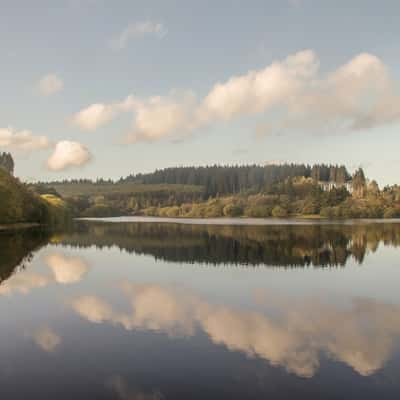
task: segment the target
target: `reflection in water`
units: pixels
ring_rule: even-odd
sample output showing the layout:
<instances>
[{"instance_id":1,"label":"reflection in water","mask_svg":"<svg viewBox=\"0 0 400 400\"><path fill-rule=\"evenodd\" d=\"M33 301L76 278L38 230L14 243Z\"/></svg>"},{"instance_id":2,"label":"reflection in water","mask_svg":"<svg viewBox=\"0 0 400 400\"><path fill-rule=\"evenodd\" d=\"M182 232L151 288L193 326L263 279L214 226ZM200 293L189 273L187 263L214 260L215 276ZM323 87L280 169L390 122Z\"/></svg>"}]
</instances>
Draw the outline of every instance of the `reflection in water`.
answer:
<instances>
[{"instance_id":1,"label":"reflection in water","mask_svg":"<svg viewBox=\"0 0 400 400\"><path fill-rule=\"evenodd\" d=\"M46 257L46 263L52 271L55 279L58 283L63 284L69 284L79 282L84 276L88 270L88 265L81 258L77 257L72 257L66 256L60 253L52 253Z\"/></svg>"},{"instance_id":2,"label":"reflection in water","mask_svg":"<svg viewBox=\"0 0 400 400\"><path fill-rule=\"evenodd\" d=\"M27 294L33 289L37 288L41 288L48 285L51 281L50 277L36 273L32 273L24 270L14 275L6 281L3 281L0 286L0 295L10 295L14 293L18 293Z\"/></svg>"},{"instance_id":3,"label":"reflection in water","mask_svg":"<svg viewBox=\"0 0 400 400\"><path fill-rule=\"evenodd\" d=\"M43 350L47 352L53 352L60 345L61 341L61 337L50 328L46 326L44 326L39 329L33 333L32 337L35 343Z\"/></svg>"},{"instance_id":4,"label":"reflection in water","mask_svg":"<svg viewBox=\"0 0 400 400\"><path fill-rule=\"evenodd\" d=\"M24 267L17 273L13 275L7 280L0 283L0 295L9 295L16 293L28 294L33 289L42 288L52 283L65 284L69 284L76 283L82 280L89 268L86 262L82 258L67 256L58 252L54 252L45 257L45 262L52 272L52 276L47 274L31 272Z\"/></svg>"},{"instance_id":5,"label":"reflection in water","mask_svg":"<svg viewBox=\"0 0 400 400\"><path fill-rule=\"evenodd\" d=\"M399 277L396 248L400 243L400 224L380 224L237 226L186 225L155 223L126 223L116 224L80 222L69 232L48 233L40 230L0 234L0 382L3 397L9 399L33 398L82 399L92 398L140 400L226 398L232 399L289 398L346 398L351 387L350 397L366 399L385 398L397 399L399 391L400 299L395 287ZM197 268L189 265L261 265L288 268ZM292 267L346 266L346 268L314 269L292 269Z\"/></svg>"},{"instance_id":6,"label":"reflection in water","mask_svg":"<svg viewBox=\"0 0 400 400\"><path fill-rule=\"evenodd\" d=\"M30 229L13 232L0 232L0 284L12 274L17 266L22 269L24 268L25 262L29 261L32 256L32 253L48 243L49 237L49 233L40 229Z\"/></svg>"},{"instance_id":7,"label":"reflection in water","mask_svg":"<svg viewBox=\"0 0 400 400\"><path fill-rule=\"evenodd\" d=\"M70 303L75 311L90 322L97 323L107 322L122 326L128 330L140 329L161 331L171 336L194 336L197 327L203 330L214 343L224 345L230 350L243 352L250 356L257 356L269 361L273 365L283 366L290 372L302 377L312 377L319 368L319 353L322 351L332 358L346 363L361 375L367 376L382 368L392 353L394 342L400 334L400 306L380 303L366 299L355 299L348 308L341 308L318 302L312 299L301 302L286 301L280 297L274 299L269 297L278 317L269 316L261 312L241 310L226 306L211 304L192 293L174 288L151 285L136 285L124 281L122 289L131 306L131 313L118 312L107 302L96 296L79 296Z\"/></svg>"},{"instance_id":8,"label":"reflection in water","mask_svg":"<svg viewBox=\"0 0 400 400\"><path fill-rule=\"evenodd\" d=\"M81 222L78 226L78 231L69 234L54 236L52 242L82 247L95 246L99 248L116 246L129 252L140 254L148 254L165 261L216 264L267 265L287 267L300 266L344 266L351 256L361 264L368 251L375 252L381 242L396 246L400 246L400 224L313 225L233 226L194 225L151 223L121 223L117 224L96 222Z\"/></svg>"},{"instance_id":9,"label":"reflection in water","mask_svg":"<svg viewBox=\"0 0 400 400\"><path fill-rule=\"evenodd\" d=\"M136 390L134 390L128 386L124 379L120 376L113 376L108 380L106 384L118 397L118 399L125 400L163 400L164 396L157 390L149 393L143 392Z\"/></svg>"}]
</instances>

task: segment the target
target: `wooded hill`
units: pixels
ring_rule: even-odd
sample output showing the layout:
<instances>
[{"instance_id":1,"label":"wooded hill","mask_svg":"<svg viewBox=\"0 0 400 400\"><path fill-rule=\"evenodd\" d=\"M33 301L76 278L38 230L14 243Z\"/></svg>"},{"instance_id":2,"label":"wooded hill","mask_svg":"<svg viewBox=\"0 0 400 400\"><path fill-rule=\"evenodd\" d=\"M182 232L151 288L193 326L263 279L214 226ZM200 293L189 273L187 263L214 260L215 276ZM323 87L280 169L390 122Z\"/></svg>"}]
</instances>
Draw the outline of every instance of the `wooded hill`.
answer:
<instances>
[{"instance_id":1,"label":"wooded hill","mask_svg":"<svg viewBox=\"0 0 400 400\"><path fill-rule=\"evenodd\" d=\"M66 204L62 199L49 195L40 196L32 191L24 184L14 177L3 168L0 168L0 224L32 223L49 224L56 224L68 218L68 212Z\"/></svg>"},{"instance_id":2,"label":"wooded hill","mask_svg":"<svg viewBox=\"0 0 400 400\"><path fill-rule=\"evenodd\" d=\"M239 193L248 190L258 191L267 190L272 185L283 182L289 178L299 177L310 178L316 181L333 181L339 183L344 183L352 179L345 166L331 165L322 164L313 166L302 164L283 164L281 165L261 165L219 166L219 165L200 167L180 167L161 169L149 174L132 174L118 182L133 182L145 184L170 184L195 185L203 187L205 197Z\"/></svg>"},{"instance_id":3,"label":"wooded hill","mask_svg":"<svg viewBox=\"0 0 400 400\"><path fill-rule=\"evenodd\" d=\"M37 184L34 189L40 193L58 193L65 198L73 211L74 215L92 217L102 217L122 215L141 215L175 217L237 217L241 216L254 217L283 217L297 215L315 215L330 218L362 218L400 217L400 190L397 186L389 187L380 190L376 182L368 182L361 167L351 176L345 166L321 164L312 166L303 164L285 164L281 165L264 165L185 167L168 168L145 174L132 174L117 181L99 179L95 181L87 180L68 180ZM328 191L320 186L324 182L334 182L336 187ZM351 194L343 184L350 182L352 186Z\"/></svg>"}]
</instances>

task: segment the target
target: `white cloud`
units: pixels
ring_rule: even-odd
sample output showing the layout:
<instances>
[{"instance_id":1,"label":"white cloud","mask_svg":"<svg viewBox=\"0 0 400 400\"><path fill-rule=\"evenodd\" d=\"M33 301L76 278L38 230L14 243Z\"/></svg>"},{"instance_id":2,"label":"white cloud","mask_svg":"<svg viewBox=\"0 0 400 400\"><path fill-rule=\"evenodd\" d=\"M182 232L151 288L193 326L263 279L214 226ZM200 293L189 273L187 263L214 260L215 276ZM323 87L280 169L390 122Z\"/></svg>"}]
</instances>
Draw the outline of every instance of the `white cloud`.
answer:
<instances>
[{"instance_id":1,"label":"white cloud","mask_svg":"<svg viewBox=\"0 0 400 400\"><path fill-rule=\"evenodd\" d=\"M59 171L71 167L79 167L84 165L88 163L92 157L88 149L80 143L71 141L61 141L56 144L54 151L47 161L47 167L51 170L55 171Z\"/></svg>"},{"instance_id":2,"label":"white cloud","mask_svg":"<svg viewBox=\"0 0 400 400\"><path fill-rule=\"evenodd\" d=\"M132 23L125 28L118 36L111 41L112 47L116 49L122 49L126 47L129 41L129 40L141 37L147 35L152 35L161 38L165 36L167 32L166 28L164 27L162 23L151 21L140 21L138 22Z\"/></svg>"},{"instance_id":3,"label":"white cloud","mask_svg":"<svg viewBox=\"0 0 400 400\"><path fill-rule=\"evenodd\" d=\"M40 136L34 135L30 130L25 130L17 131L10 127L8 128L0 128L0 147L8 147L12 149L26 151L32 151L44 149L48 148L52 145L46 136Z\"/></svg>"},{"instance_id":4,"label":"white cloud","mask_svg":"<svg viewBox=\"0 0 400 400\"><path fill-rule=\"evenodd\" d=\"M196 124L194 112L194 107L196 102L193 94L188 92L183 94L173 93L166 97L155 96L143 101L138 100L132 105L132 109L135 114L133 128L126 138L128 142L147 141L154 141L159 140L167 136L172 136L175 138L182 136L191 131L195 128Z\"/></svg>"},{"instance_id":5,"label":"white cloud","mask_svg":"<svg viewBox=\"0 0 400 400\"><path fill-rule=\"evenodd\" d=\"M89 268L87 264L79 257L72 257L57 253L52 253L47 256L45 260L47 264L52 271L54 275L55 280L59 283L63 284L67 284L76 283L82 280L82 279L87 272Z\"/></svg>"},{"instance_id":6,"label":"white cloud","mask_svg":"<svg viewBox=\"0 0 400 400\"><path fill-rule=\"evenodd\" d=\"M48 74L40 79L38 86L40 91L42 95L48 96L56 93L63 90L64 86L64 84L62 80L54 74Z\"/></svg>"},{"instance_id":7,"label":"white cloud","mask_svg":"<svg viewBox=\"0 0 400 400\"><path fill-rule=\"evenodd\" d=\"M142 99L130 95L131 102L123 108L119 105L127 103L95 104L78 113L75 117L76 122L82 129L93 130L110 121L123 112L131 112L134 116L133 127L128 135L128 141L151 141L184 136L203 126L221 121L228 121L245 116L261 114L266 116L268 123L260 124L257 130L258 134L267 134L277 132L306 132L331 133L364 130L400 121L400 97L396 85L387 68L381 60L372 54L362 53L354 57L350 61L327 74L321 74L319 68L320 62L316 54L311 50L304 50L289 56L281 61L276 61L262 69L251 71L243 75L232 77L224 82L216 83L203 99L197 101L194 94L189 91L182 96L173 91L168 96L155 96Z\"/></svg>"},{"instance_id":8,"label":"white cloud","mask_svg":"<svg viewBox=\"0 0 400 400\"><path fill-rule=\"evenodd\" d=\"M74 115L72 120L74 124L83 130L88 131L93 131L97 129L103 125L109 122L122 113L132 110L135 102L135 100L132 96L128 96L124 101L118 103L104 104L99 103L93 104L83 109Z\"/></svg>"},{"instance_id":9,"label":"white cloud","mask_svg":"<svg viewBox=\"0 0 400 400\"><path fill-rule=\"evenodd\" d=\"M61 344L61 340L60 336L51 329L47 327L42 327L33 334L33 339L36 344L43 350L47 352L53 352Z\"/></svg>"}]
</instances>

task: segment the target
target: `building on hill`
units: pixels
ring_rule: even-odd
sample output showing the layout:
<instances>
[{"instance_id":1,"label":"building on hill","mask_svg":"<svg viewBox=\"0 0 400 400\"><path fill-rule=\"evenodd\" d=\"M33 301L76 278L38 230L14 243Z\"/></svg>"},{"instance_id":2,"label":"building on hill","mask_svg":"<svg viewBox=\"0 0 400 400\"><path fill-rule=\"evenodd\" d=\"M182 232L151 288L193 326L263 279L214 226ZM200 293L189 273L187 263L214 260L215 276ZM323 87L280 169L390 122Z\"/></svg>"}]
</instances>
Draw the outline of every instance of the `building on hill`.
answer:
<instances>
[{"instance_id":1,"label":"building on hill","mask_svg":"<svg viewBox=\"0 0 400 400\"><path fill-rule=\"evenodd\" d=\"M334 181L318 181L318 185L320 186L322 190L327 191L329 191L333 189L338 189L344 187L351 195L353 192L353 186L352 181L348 181L343 183Z\"/></svg>"}]
</instances>

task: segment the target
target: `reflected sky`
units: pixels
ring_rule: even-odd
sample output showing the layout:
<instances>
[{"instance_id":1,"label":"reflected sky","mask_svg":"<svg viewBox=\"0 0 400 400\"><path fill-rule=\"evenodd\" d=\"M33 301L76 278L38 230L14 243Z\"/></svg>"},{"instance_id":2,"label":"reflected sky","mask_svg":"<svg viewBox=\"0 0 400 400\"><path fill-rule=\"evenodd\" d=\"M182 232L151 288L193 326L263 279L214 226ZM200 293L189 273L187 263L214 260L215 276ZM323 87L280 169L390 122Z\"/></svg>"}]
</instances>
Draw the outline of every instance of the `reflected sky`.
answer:
<instances>
[{"instance_id":1,"label":"reflected sky","mask_svg":"<svg viewBox=\"0 0 400 400\"><path fill-rule=\"evenodd\" d=\"M65 232L3 234L1 258L3 275L0 287L0 384L7 399L38 398L162 399L213 398L320 398L329 393L332 398L343 398L350 392L358 398L398 398L400 391L400 357L399 228L397 224L297 227L293 226L235 227L85 223Z\"/></svg>"}]
</instances>

